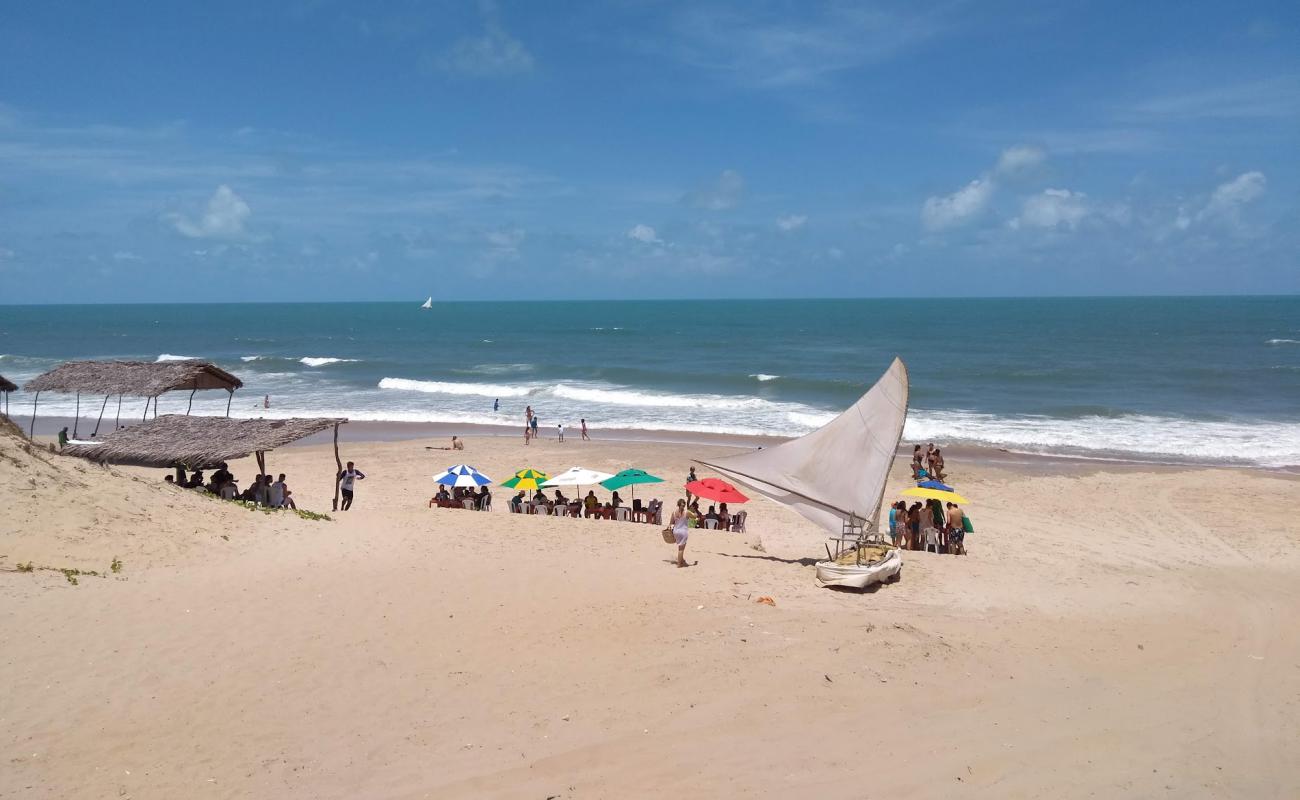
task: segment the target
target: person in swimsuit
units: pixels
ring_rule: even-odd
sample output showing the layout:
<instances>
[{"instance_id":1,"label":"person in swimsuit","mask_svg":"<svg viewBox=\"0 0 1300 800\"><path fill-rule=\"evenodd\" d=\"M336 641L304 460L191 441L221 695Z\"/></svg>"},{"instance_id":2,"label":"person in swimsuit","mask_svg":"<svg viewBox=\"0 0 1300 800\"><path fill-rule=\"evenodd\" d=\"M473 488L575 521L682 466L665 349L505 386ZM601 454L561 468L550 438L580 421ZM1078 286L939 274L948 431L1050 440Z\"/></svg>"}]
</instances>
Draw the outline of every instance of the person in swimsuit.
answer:
<instances>
[{"instance_id":1,"label":"person in swimsuit","mask_svg":"<svg viewBox=\"0 0 1300 800\"><path fill-rule=\"evenodd\" d=\"M677 507L670 520L670 525L678 550L677 562L676 566L680 568L689 566L684 558L684 552L689 536L689 515L684 498L677 501Z\"/></svg>"},{"instance_id":2,"label":"person in swimsuit","mask_svg":"<svg viewBox=\"0 0 1300 800\"><path fill-rule=\"evenodd\" d=\"M580 420L581 424L581 439L585 441L590 441L590 437L588 434L588 430L585 418Z\"/></svg>"}]
</instances>

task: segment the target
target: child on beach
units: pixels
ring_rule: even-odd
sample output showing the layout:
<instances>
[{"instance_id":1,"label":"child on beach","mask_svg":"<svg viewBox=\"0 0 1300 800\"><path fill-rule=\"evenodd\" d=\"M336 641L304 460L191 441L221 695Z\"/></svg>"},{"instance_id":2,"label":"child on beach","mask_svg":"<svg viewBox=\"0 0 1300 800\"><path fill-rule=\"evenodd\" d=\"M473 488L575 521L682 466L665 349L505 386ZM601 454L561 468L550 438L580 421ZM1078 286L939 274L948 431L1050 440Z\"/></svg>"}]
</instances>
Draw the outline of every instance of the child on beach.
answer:
<instances>
[{"instance_id":1,"label":"child on beach","mask_svg":"<svg viewBox=\"0 0 1300 800\"><path fill-rule=\"evenodd\" d=\"M349 461L343 471L339 472L337 478L342 496L342 502L340 510L345 511L350 509L354 499L355 481L365 479L366 475L355 467L354 462Z\"/></svg>"}]
</instances>

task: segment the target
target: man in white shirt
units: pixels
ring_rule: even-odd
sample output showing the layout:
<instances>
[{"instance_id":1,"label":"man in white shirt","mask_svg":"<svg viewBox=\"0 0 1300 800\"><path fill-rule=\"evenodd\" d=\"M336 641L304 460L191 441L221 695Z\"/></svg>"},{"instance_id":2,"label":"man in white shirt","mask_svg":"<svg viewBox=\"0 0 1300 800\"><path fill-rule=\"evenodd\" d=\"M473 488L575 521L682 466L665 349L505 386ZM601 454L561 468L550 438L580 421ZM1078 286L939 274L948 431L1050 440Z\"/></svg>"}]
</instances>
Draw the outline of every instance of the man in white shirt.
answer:
<instances>
[{"instance_id":1,"label":"man in white shirt","mask_svg":"<svg viewBox=\"0 0 1300 800\"><path fill-rule=\"evenodd\" d=\"M558 442L565 442L564 428L564 424L558 424Z\"/></svg>"},{"instance_id":2,"label":"man in white shirt","mask_svg":"<svg viewBox=\"0 0 1300 800\"><path fill-rule=\"evenodd\" d=\"M281 473L273 484L272 482L270 493L270 506L274 508L280 508L284 506L286 484L285 481L285 474Z\"/></svg>"},{"instance_id":3,"label":"man in white shirt","mask_svg":"<svg viewBox=\"0 0 1300 800\"><path fill-rule=\"evenodd\" d=\"M343 500L340 510L346 511L351 507L354 497L355 481L365 479L365 474L356 468L353 462L348 461L345 469L337 475Z\"/></svg>"}]
</instances>

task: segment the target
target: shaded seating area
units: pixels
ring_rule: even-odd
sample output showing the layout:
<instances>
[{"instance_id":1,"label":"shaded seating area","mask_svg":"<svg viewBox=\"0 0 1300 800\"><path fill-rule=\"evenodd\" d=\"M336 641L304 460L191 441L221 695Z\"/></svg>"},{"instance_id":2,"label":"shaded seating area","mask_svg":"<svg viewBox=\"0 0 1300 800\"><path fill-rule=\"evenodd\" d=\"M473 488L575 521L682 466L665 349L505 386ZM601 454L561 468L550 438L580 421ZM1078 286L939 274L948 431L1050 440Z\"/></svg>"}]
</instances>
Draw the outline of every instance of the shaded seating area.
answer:
<instances>
[{"instance_id":1,"label":"shaded seating area","mask_svg":"<svg viewBox=\"0 0 1300 800\"><path fill-rule=\"evenodd\" d=\"M0 412L7 418L9 417L9 397L10 393L18 390L18 386L0 374L0 392L3 396L3 404L0 408Z\"/></svg>"},{"instance_id":2,"label":"shaded seating area","mask_svg":"<svg viewBox=\"0 0 1300 800\"><path fill-rule=\"evenodd\" d=\"M343 468L338 449L338 429L348 420L340 418L295 418L279 420L164 415L105 436L101 442L68 445L62 452L67 455L107 464L168 469L206 470L221 467L227 462L254 454L261 474L266 475L266 452L321 432L333 429L334 455L338 471ZM338 482L334 480L332 489L335 510L338 502Z\"/></svg>"},{"instance_id":3,"label":"shaded seating area","mask_svg":"<svg viewBox=\"0 0 1300 800\"><path fill-rule=\"evenodd\" d=\"M27 382L23 389L34 394L29 436L34 435L40 393L76 394L76 406L72 438L77 439L80 416L80 399L83 394L103 398L92 437L97 437L109 399L117 395L114 430L120 429L122 398L127 397L144 397L145 403L141 421L148 419L151 401L157 419L157 397L172 391L190 391L186 414L190 411L195 393L200 390L223 389L229 393L226 414L228 418L234 391L244 385L240 379L209 362L198 360L151 362L113 360L109 361L76 361L63 363Z\"/></svg>"}]
</instances>

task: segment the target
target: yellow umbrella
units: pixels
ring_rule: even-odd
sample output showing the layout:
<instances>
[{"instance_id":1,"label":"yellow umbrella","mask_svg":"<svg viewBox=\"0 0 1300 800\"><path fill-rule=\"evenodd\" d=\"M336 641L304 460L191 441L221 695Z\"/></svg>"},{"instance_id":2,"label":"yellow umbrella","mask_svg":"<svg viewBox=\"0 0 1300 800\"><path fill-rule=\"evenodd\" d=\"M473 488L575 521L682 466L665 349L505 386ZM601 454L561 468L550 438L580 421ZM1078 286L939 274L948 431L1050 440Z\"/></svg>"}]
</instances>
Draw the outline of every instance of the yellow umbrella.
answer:
<instances>
[{"instance_id":1,"label":"yellow umbrella","mask_svg":"<svg viewBox=\"0 0 1300 800\"><path fill-rule=\"evenodd\" d=\"M904 490L902 494L908 496L938 500L958 504L965 504L969 502L966 498L955 492L927 488L917 487Z\"/></svg>"},{"instance_id":2,"label":"yellow umbrella","mask_svg":"<svg viewBox=\"0 0 1300 800\"><path fill-rule=\"evenodd\" d=\"M516 472L514 477L502 483L501 486L507 488L537 491L542 483L544 483L549 477L546 473L532 469L523 469Z\"/></svg>"}]
</instances>

